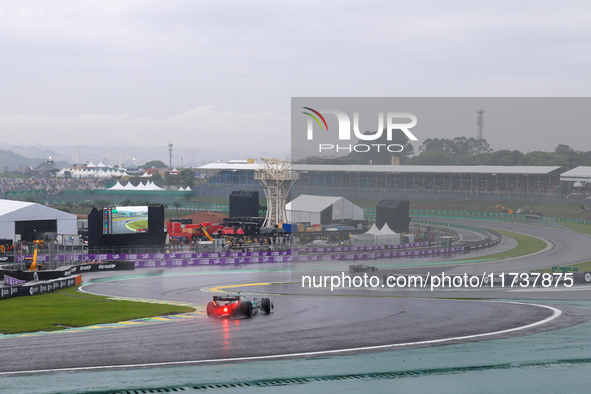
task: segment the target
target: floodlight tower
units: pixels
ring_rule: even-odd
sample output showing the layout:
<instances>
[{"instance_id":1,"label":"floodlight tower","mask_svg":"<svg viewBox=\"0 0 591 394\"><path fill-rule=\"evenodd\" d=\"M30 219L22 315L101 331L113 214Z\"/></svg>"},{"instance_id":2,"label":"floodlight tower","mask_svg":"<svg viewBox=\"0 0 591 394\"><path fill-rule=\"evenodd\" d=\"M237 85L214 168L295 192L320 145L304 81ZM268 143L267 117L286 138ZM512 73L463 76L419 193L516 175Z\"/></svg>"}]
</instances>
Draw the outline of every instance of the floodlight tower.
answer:
<instances>
[{"instance_id":1,"label":"floodlight tower","mask_svg":"<svg viewBox=\"0 0 591 394\"><path fill-rule=\"evenodd\" d=\"M172 150L173 144L171 143L168 144L169 150L169 167L170 169L174 168L172 166Z\"/></svg>"},{"instance_id":2,"label":"floodlight tower","mask_svg":"<svg viewBox=\"0 0 591 394\"><path fill-rule=\"evenodd\" d=\"M478 140L477 138L478 145L478 153L480 156L481 152L482 146L483 133L482 131L484 122L483 119L484 109L479 109L481 110L477 110L478 118L477 122L478 128Z\"/></svg>"},{"instance_id":3,"label":"floodlight tower","mask_svg":"<svg viewBox=\"0 0 591 394\"><path fill-rule=\"evenodd\" d=\"M280 223L288 222L285 207L288 193L292 185L299 177L296 172L291 171L289 162L284 160L278 159L261 158L264 162L264 167L256 170L254 176L261 184L264 190L267 201L267 212L263 227L272 227Z\"/></svg>"}]
</instances>

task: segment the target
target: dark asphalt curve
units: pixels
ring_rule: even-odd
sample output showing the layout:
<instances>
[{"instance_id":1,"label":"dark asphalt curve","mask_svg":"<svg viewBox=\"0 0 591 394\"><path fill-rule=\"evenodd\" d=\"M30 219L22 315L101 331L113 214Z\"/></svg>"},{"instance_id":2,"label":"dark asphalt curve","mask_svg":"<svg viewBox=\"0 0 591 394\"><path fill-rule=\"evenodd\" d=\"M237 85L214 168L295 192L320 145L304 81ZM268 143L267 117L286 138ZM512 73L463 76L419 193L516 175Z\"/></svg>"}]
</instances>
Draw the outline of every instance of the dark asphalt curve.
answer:
<instances>
[{"instance_id":1,"label":"dark asphalt curve","mask_svg":"<svg viewBox=\"0 0 591 394\"><path fill-rule=\"evenodd\" d=\"M511 259L477 264L463 265L450 273L464 273L473 274L485 272L517 272L548 268L554 266L564 266L581 262L591 259L589 248L591 241L591 236L571 231L539 225L526 224L511 222L500 222L464 219L441 219L442 222L446 221L454 223L516 232L538 237L551 242L552 246L550 250L534 255Z\"/></svg>"},{"instance_id":2,"label":"dark asphalt curve","mask_svg":"<svg viewBox=\"0 0 591 394\"><path fill-rule=\"evenodd\" d=\"M490 333L535 323L551 316L554 311L539 306L509 303L447 300L404 299L385 297L351 297L272 295L276 310L270 315L258 315L250 319L210 319L203 315L171 322L131 325L126 327L67 332L0 339L3 355L18 355L2 358L0 372L54 370L77 368L174 364L181 362L287 355L296 353L303 357L307 353L426 341ZM193 302L204 305L213 294L204 290L223 284L272 282L285 277L287 272L214 273L186 272L178 276L154 276L88 285L85 289L94 293ZM247 286L233 290L249 291Z\"/></svg>"}]
</instances>

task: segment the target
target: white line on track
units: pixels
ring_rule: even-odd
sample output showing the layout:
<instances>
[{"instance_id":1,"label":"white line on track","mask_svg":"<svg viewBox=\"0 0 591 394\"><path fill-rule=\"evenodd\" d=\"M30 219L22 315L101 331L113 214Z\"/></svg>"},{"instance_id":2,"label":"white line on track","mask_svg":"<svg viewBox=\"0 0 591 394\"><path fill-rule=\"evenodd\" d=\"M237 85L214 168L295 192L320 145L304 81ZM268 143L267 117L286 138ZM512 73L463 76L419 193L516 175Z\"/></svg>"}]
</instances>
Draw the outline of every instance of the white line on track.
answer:
<instances>
[{"instance_id":1,"label":"white line on track","mask_svg":"<svg viewBox=\"0 0 591 394\"><path fill-rule=\"evenodd\" d=\"M364 351L379 350L391 348L397 348L420 345L442 344L442 343L460 340L469 340L488 336L499 335L518 331L536 327L548 323L561 315L560 309L545 305L516 302L484 301L472 301L475 302L491 302L535 306L551 310L553 312L551 316L537 322L518 327L493 332L432 340L362 347L321 351L296 353L276 355L257 356L203 360L197 360L153 363L84 367L62 368L39 370L8 372L0 372L0 376L15 375L28 375L61 372L89 371L94 370L108 370L138 368L180 366L219 363L250 361L260 361L284 358L295 358L328 355L333 355L342 353Z\"/></svg>"},{"instance_id":2,"label":"white line on track","mask_svg":"<svg viewBox=\"0 0 591 394\"><path fill-rule=\"evenodd\" d=\"M561 286L560 285L556 287L539 287L535 288L527 287L529 288L511 289L506 290L509 292L544 292L549 291L553 292L560 291L587 291L591 290L591 285L575 285L571 287Z\"/></svg>"}]
</instances>

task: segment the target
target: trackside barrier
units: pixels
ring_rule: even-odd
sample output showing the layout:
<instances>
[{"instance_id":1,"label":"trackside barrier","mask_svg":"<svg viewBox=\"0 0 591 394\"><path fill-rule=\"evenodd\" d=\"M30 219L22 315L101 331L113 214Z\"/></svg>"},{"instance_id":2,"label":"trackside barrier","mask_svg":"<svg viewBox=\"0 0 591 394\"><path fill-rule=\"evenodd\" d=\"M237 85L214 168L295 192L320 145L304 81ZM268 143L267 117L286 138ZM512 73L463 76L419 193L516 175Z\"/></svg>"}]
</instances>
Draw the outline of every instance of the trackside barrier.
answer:
<instances>
[{"instance_id":1,"label":"trackside barrier","mask_svg":"<svg viewBox=\"0 0 591 394\"><path fill-rule=\"evenodd\" d=\"M76 283L76 278L72 276L71 277L50 280L45 282L28 282L20 286L19 287L19 296L34 295L46 293L63 288L74 286Z\"/></svg>"},{"instance_id":2,"label":"trackside barrier","mask_svg":"<svg viewBox=\"0 0 591 394\"><path fill-rule=\"evenodd\" d=\"M477 227L450 223L431 221L421 220L417 220L413 219L413 223L420 224L432 225L444 227L450 227L463 229L478 232L487 235L488 239L479 242L471 245L466 245L465 248L466 251L476 250L490 247L498 245L501 241L502 238L500 234L493 230L487 230ZM495 237L494 239L491 235Z\"/></svg>"},{"instance_id":3,"label":"trackside barrier","mask_svg":"<svg viewBox=\"0 0 591 394\"><path fill-rule=\"evenodd\" d=\"M18 296L19 290L19 286L10 286L8 287L0 287L0 299L2 299L9 298L14 296Z\"/></svg>"},{"instance_id":4,"label":"trackside barrier","mask_svg":"<svg viewBox=\"0 0 591 394\"><path fill-rule=\"evenodd\" d=\"M259 251L257 252L238 252L184 253L180 252L174 253L136 253L106 254L97 254L61 255L55 256L58 262L64 262L65 258L72 256L75 258L75 261L103 261L107 260L112 261L146 259L184 259L207 258L243 257L270 256L290 255L290 251ZM49 255L38 255L37 261L42 263L49 261ZM26 258L33 257L31 255L16 256L17 262L22 262Z\"/></svg>"},{"instance_id":5,"label":"trackside barrier","mask_svg":"<svg viewBox=\"0 0 591 394\"><path fill-rule=\"evenodd\" d=\"M472 218L495 220L499 218L506 219L527 219L529 215L517 214L496 213L480 212L450 211L426 210L410 210L410 215L424 216L447 217ZM549 221L574 223L581 224L591 225L591 220L576 219L572 218L552 217L539 216L539 219Z\"/></svg>"},{"instance_id":6,"label":"trackside barrier","mask_svg":"<svg viewBox=\"0 0 591 394\"><path fill-rule=\"evenodd\" d=\"M489 233L490 231L485 230L481 228L472 226L456 224L452 223L441 222L425 220L419 220L413 219L412 222L414 223L423 224L427 224L445 227L449 227L462 229L469 230L485 234Z\"/></svg>"},{"instance_id":7,"label":"trackside barrier","mask_svg":"<svg viewBox=\"0 0 591 394\"><path fill-rule=\"evenodd\" d=\"M401 244L391 245L366 246L350 247L324 247L302 248L298 248L294 251L304 251L312 253L342 252L367 251L385 250L394 249L399 249L418 248L427 247L434 244L429 242L416 242L412 243Z\"/></svg>"},{"instance_id":8,"label":"trackside barrier","mask_svg":"<svg viewBox=\"0 0 591 394\"><path fill-rule=\"evenodd\" d=\"M573 274L574 282L580 284L586 284L591 283L591 272L574 272Z\"/></svg>"},{"instance_id":9,"label":"trackside barrier","mask_svg":"<svg viewBox=\"0 0 591 394\"><path fill-rule=\"evenodd\" d=\"M22 280L26 280L27 282L14 286L0 287L0 299L10 298L16 296L33 295L40 294L56 290L62 288L81 284L82 280L81 273L94 271L117 270L133 270L135 266L134 262L124 261L113 261L104 263L90 264L83 264L53 271L36 271L40 281L34 281L34 272L30 271L2 271L0 274L5 274Z\"/></svg>"},{"instance_id":10,"label":"trackside barrier","mask_svg":"<svg viewBox=\"0 0 591 394\"><path fill-rule=\"evenodd\" d=\"M103 263L83 264L76 265L65 267L61 267L55 270L24 271L16 271L4 270L0 271L0 275L7 275L17 279L32 282L36 271L38 279L42 281L56 279L78 274L85 272L92 272L112 270L133 270L135 267L134 263L129 261L108 261Z\"/></svg>"},{"instance_id":11,"label":"trackside barrier","mask_svg":"<svg viewBox=\"0 0 591 394\"><path fill-rule=\"evenodd\" d=\"M28 282L21 285L0 288L0 299L4 299L17 296L24 296L41 294L51 292L60 289L73 286L81 282L81 275L71 276L65 278L53 279L48 281L36 282Z\"/></svg>"},{"instance_id":12,"label":"trackside barrier","mask_svg":"<svg viewBox=\"0 0 591 394\"><path fill-rule=\"evenodd\" d=\"M101 261L106 261L110 264L117 264L126 261L134 266L128 269L139 268L179 267L194 266L227 265L235 265L269 263L282 263L339 260L351 261L401 257L418 257L456 253L462 253L469 250L493 246L500 242L500 235L498 239L491 241L490 239L475 245L444 248L439 247L429 248L434 243L426 242L416 242L404 244L373 246L349 247L318 247L307 249L302 248L291 251L230 252L212 253L181 253L100 254L84 255L85 258ZM418 221L422 223L468 229L481 232L487 234L492 233L476 227L426 221ZM79 271L92 269L93 264L80 266ZM38 256L38 260L42 262L47 256Z\"/></svg>"},{"instance_id":13,"label":"trackside barrier","mask_svg":"<svg viewBox=\"0 0 591 394\"><path fill-rule=\"evenodd\" d=\"M354 261L373 260L382 258L405 257L419 257L455 253L462 253L466 251L465 246L456 246L458 247L395 251L389 251L369 253L325 254L299 254L276 256L244 257L204 258L168 259L159 260L155 259L139 260L135 261L135 268L177 267L219 265L236 265L249 264L272 263L306 262L321 261L334 261L339 260Z\"/></svg>"}]
</instances>

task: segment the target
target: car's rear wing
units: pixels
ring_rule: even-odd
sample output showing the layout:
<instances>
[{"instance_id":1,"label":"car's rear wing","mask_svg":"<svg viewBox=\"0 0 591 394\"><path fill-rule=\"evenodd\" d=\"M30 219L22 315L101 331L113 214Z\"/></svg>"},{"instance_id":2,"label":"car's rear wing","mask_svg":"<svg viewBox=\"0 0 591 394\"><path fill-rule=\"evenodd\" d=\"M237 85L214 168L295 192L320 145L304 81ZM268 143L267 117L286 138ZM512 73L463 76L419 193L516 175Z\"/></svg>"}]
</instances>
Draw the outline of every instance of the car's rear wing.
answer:
<instances>
[{"instance_id":1,"label":"car's rear wing","mask_svg":"<svg viewBox=\"0 0 591 394\"><path fill-rule=\"evenodd\" d=\"M225 295L227 296L213 296L213 300L216 301L239 301L241 297L237 296Z\"/></svg>"}]
</instances>

